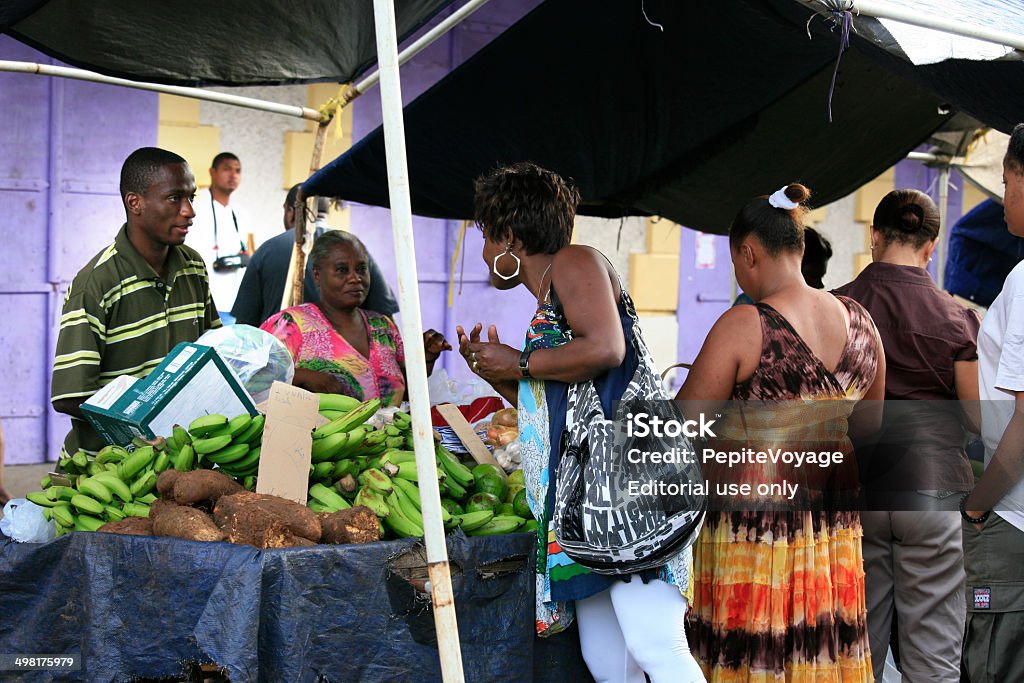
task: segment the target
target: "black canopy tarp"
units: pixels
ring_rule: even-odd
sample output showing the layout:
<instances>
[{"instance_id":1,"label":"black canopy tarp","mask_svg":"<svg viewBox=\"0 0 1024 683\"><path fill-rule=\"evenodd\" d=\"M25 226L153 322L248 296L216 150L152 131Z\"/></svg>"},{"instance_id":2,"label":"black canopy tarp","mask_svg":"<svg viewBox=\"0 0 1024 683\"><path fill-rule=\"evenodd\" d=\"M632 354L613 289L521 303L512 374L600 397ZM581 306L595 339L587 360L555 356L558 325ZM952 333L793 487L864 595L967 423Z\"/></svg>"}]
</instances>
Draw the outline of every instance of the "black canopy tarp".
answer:
<instances>
[{"instance_id":1,"label":"black canopy tarp","mask_svg":"<svg viewBox=\"0 0 1024 683\"><path fill-rule=\"evenodd\" d=\"M500 163L529 159L575 179L585 199L579 213L602 216L657 214L703 231L723 233L742 201L797 180L808 183L819 206L846 195L905 156L948 119L948 102L986 122L1004 128L1024 109L1024 67L1018 62L952 62L917 68L857 35L841 62L832 105L834 121L827 120L828 92L838 50L838 35L821 16L811 22L812 40L805 25L813 13L798 3L775 0L721 0L714 2L645 1L643 8L650 19L664 26L663 32L645 19L640 3L548 0L406 108L406 134L414 212L431 217L468 218L472 212L472 179ZM383 133L379 128L304 183L305 192L382 206L388 205Z\"/></svg>"},{"instance_id":2,"label":"black canopy tarp","mask_svg":"<svg viewBox=\"0 0 1024 683\"><path fill-rule=\"evenodd\" d=\"M68 64L117 77L181 85L248 85L350 80L377 61L372 4L369 0L309 0L302 2L227 0L200 3L193 0L167 0L159 3L135 0L10 0L0 10L0 31ZM397 0L395 9L399 41L416 30L453 0Z\"/></svg>"}]
</instances>

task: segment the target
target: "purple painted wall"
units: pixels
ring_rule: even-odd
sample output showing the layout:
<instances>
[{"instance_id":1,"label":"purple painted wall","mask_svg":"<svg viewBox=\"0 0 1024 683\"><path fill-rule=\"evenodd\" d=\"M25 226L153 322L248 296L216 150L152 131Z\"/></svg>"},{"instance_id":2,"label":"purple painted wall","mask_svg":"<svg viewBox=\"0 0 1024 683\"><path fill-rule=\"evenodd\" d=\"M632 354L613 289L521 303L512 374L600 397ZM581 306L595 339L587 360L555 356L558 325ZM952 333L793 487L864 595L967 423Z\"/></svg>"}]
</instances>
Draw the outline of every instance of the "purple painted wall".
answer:
<instances>
[{"instance_id":1,"label":"purple painted wall","mask_svg":"<svg viewBox=\"0 0 1024 683\"><path fill-rule=\"evenodd\" d=\"M0 331L0 376L5 390L0 395L0 412L6 440L5 460L9 464L42 462L55 459L68 427L67 419L53 412L49 404L49 383L60 313L66 288L82 265L112 239L124 218L117 187L121 161L136 147L156 144L158 95L47 77L4 73L0 75L0 109L6 118L0 132L0 228L4 248L0 253L0 315L7 322ZM52 63L56 62L9 38L0 36L0 59Z\"/></svg>"},{"instance_id":2,"label":"purple painted wall","mask_svg":"<svg viewBox=\"0 0 1024 683\"><path fill-rule=\"evenodd\" d=\"M452 308L447 307L449 275L461 228L461 222L414 217L414 233L423 326L441 331L455 344L457 323L469 327L478 321L496 325L503 341L515 346L520 345L534 308L529 293L523 288L501 294L489 287L487 270L481 260L482 238L474 226L467 227L463 250L464 268L456 264L456 273L463 273L461 296L457 279ZM410 102L538 4L540 0L519 0L485 5L447 35L401 68L403 102ZM351 215L351 230L363 240L379 262L386 277L392 283L397 282L390 214L386 209L353 204ZM379 91L374 89L354 102L353 136L357 141L381 124ZM443 355L443 366L455 377L468 378L473 376L456 352Z\"/></svg>"},{"instance_id":3,"label":"purple painted wall","mask_svg":"<svg viewBox=\"0 0 1024 683\"><path fill-rule=\"evenodd\" d=\"M692 363L700 349L708 332L718 318L731 304L732 278L728 238L723 236L704 236L713 243L714 268L697 268L697 247L699 232L684 228L680 233L680 267L678 317L679 322L678 345L678 362ZM676 373L675 389L685 380L685 373Z\"/></svg>"}]
</instances>

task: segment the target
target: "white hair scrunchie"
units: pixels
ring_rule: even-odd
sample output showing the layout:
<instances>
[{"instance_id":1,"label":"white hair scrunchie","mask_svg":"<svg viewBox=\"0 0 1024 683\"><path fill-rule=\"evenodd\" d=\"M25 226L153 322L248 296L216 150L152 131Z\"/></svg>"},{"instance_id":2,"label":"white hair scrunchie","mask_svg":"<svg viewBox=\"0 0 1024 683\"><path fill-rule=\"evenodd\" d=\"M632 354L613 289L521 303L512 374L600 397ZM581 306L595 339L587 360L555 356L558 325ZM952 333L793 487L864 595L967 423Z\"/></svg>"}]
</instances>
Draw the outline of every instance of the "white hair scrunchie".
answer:
<instances>
[{"instance_id":1,"label":"white hair scrunchie","mask_svg":"<svg viewBox=\"0 0 1024 683\"><path fill-rule=\"evenodd\" d=\"M795 202L789 198L786 194L787 185L781 188L768 197L768 201L770 205L778 209L791 210L796 208L799 206L799 202Z\"/></svg>"}]
</instances>

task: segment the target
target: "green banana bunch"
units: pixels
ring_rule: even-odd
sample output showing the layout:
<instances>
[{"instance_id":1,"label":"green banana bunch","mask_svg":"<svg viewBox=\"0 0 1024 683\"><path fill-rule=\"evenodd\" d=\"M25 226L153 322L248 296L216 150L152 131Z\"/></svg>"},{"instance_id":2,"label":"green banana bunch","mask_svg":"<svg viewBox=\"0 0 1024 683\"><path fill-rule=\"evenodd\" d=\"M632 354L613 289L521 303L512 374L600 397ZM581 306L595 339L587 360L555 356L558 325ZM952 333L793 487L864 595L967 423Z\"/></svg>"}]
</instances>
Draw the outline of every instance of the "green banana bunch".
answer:
<instances>
[{"instance_id":1,"label":"green banana bunch","mask_svg":"<svg viewBox=\"0 0 1024 683\"><path fill-rule=\"evenodd\" d=\"M219 436L196 438L192 445L194 450L197 455L205 455L213 453L229 446L232 440L229 435L225 434Z\"/></svg>"},{"instance_id":2,"label":"green banana bunch","mask_svg":"<svg viewBox=\"0 0 1024 683\"><path fill-rule=\"evenodd\" d=\"M390 514L390 508L382 495L366 486L362 486L359 490L353 502L357 506L362 505L373 511L381 520Z\"/></svg>"},{"instance_id":3,"label":"green banana bunch","mask_svg":"<svg viewBox=\"0 0 1024 683\"><path fill-rule=\"evenodd\" d=\"M408 537L423 537L423 532L422 525L416 523L404 516L401 506L401 502L395 493L393 492L385 497L390 513L382 521L386 529L390 531L396 536L401 538Z\"/></svg>"},{"instance_id":4,"label":"green banana bunch","mask_svg":"<svg viewBox=\"0 0 1024 683\"><path fill-rule=\"evenodd\" d=\"M195 452L192 444L188 443L183 446L179 452L177 457L173 459L172 465L174 469L180 472L194 470L195 462Z\"/></svg>"},{"instance_id":5,"label":"green banana bunch","mask_svg":"<svg viewBox=\"0 0 1024 683\"><path fill-rule=\"evenodd\" d=\"M113 463L116 464L120 462L130 454L126 450L118 446L112 446L108 445L99 451L94 461L103 464Z\"/></svg>"},{"instance_id":6,"label":"green banana bunch","mask_svg":"<svg viewBox=\"0 0 1024 683\"><path fill-rule=\"evenodd\" d=\"M450 479L454 479L462 489L469 489L475 484L475 478L471 470L463 464L455 455L439 444L435 448L436 455L441 466Z\"/></svg>"},{"instance_id":7,"label":"green banana bunch","mask_svg":"<svg viewBox=\"0 0 1024 683\"><path fill-rule=\"evenodd\" d=\"M494 518L494 514L492 510L482 510L466 513L457 516L460 528L467 532L475 530L490 522Z\"/></svg>"},{"instance_id":8,"label":"green banana bunch","mask_svg":"<svg viewBox=\"0 0 1024 683\"><path fill-rule=\"evenodd\" d=\"M250 450L249 445L245 443L231 443L218 450L204 454L204 459L209 462L216 464L226 464L238 461L247 456ZM198 442L201 444L206 441L205 439ZM216 437L217 440L226 437Z\"/></svg>"},{"instance_id":9,"label":"green banana bunch","mask_svg":"<svg viewBox=\"0 0 1024 683\"><path fill-rule=\"evenodd\" d=\"M92 479L106 487L111 493L125 503L132 501L134 496L131 492L130 487L114 472L107 471L94 476ZM83 490L81 484L81 479L78 483L79 490Z\"/></svg>"},{"instance_id":10,"label":"green banana bunch","mask_svg":"<svg viewBox=\"0 0 1024 683\"><path fill-rule=\"evenodd\" d=\"M328 481L335 465L329 461L327 462L322 462L311 465L310 478L312 481L319 482Z\"/></svg>"},{"instance_id":11,"label":"green banana bunch","mask_svg":"<svg viewBox=\"0 0 1024 683\"><path fill-rule=\"evenodd\" d=\"M90 514L80 514L75 518L74 525L74 530L79 531L86 531L93 532L97 530L106 523L104 520ZM102 512L96 514L101 514Z\"/></svg>"},{"instance_id":12,"label":"green banana bunch","mask_svg":"<svg viewBox=\"0 0 1024 683\"><path fill-rule=\"evenodd\" d=\"M368 486L375 491L385 496L389 495L393 490L393 484L391 478L379 469L373 468L369 468L360 473L357 479L363 486Z\"/></svg>"},{"instance_id":13,"label":"green banana bunch","mask_svg":"<svg viewBox=\"0 0 1024 683\"><path fill-rule=\"evenodd\" d=\"M221 464L217 466L227 474L236 478L242 478L254 474L258 471L259 461L261 450L260 445L250 449L245 456L233 462Z\"/></svg>"},{"instance_id":14,"label":"green banana bunch","mask_svg":"<svg viewBox=\"0 0 1024 683\"><path fill-rule=\"evenodd\" d=\"M234 439L247 431L252 423L254 418L247 413L244 413L229 420L227 426L227 435Z\"/></svg>"},{"instance_id":15,"label":"green banana bunch","mask_svg":"<svg viewBox=\"0 0 1024 683\"><path fill-rule=\"evenodd\" d=\"M314 438L311 449L311 462L316 463L331 461L335 460L335 455L341 448L345 446L349 438L349 434L345 432L337 432L321 438Z\"/></svg>"},{"instance_id":16,"label":"green banana bunch","mask_svg":"<svg viewBox=\"0 0 1024 683\"><path fill-rule=\"evenodd\" d=\"M310 498L315 500L329 509L325 511L332 512L350 508L350 504L336 492L320 483L316 483L308 489Z\"/></svg>"},{"instance_id":17,"label":"green banana bunch","mask_svg":"<svg viewBox=\"0 0 1024 683\"><path fill-rule=\"evenodd\" d=\"M466 534L470 536L487 536L511 533L515 531L527 521L517 516L495 516L490 521L485 524L466 531Z\"/></svg>"},{"instance_id":18,"label":"green banana bunch","mask_svg":"<svg viewBox=\"0 0 1024 683\"><path fill-rule=\"evenodd\" d=\"M228 417L218 414L212 414L197 418L191 422L188 428L189 433L193 439L200 439L208 436L212 433L222 429L228 425Z\"/></svg>"},{"instance_id":19,"label":"green banana bunch","mask_svg":"<svg viewBox=\"0 0 1024 683\"><path fill-rule=\"evenodd\" d=\"M249 424L248 428L237 435L233 437L233 443L242 443L250 445L261 442L263 430L265 425L265 417L262 413L256 416L251 418Z\"/></svg>"},{"instance_id":20,"label":"green banana bunch","mask_svg":"<svg viewBox=\"0 0 1024 683\"><path fill-rule=\"evenodd\" d=\"M124 482L132 479L141 471L150 464L155 455L155 451L153 447L148 445L138 448L117 465L117 474Z\"/></svg>"},{"instance_id":21,"label":"green banana bunch","mask_svg":"<svg viewBox=\"0 0 1024 683\"><path fill-rule=\"evenodd\" d=\"M410 430L412 425L411 415L402 411L396 411L392 417L392 425L397 428L401 432L406 432Z\"/></svg>"},{"instance_id":22,"label":"green banana bunch","mask_svg":"<svg viewBox=\"0 0 1024 683\"><path fill-rule=\"evenodd\" d=\"M340 417L329 423L316 428L313 432L313 439L320 439L342 431L347 432L364 423L377 412L381 404L380 400L375 398L363 402Z\"/></svg>"},{"instance_id":23,"label":"green banana bunch","mask_svg":"<svg viewBox=\"0 0 1024 683\"><path fill-rule=\"evenodd\" d=\"M318 393L319 405L319 411L322 412L326 410L344 413L348 412L358 407L361 403L357 398L339 394L334 394Z\"/></svg>"}]
</instances>

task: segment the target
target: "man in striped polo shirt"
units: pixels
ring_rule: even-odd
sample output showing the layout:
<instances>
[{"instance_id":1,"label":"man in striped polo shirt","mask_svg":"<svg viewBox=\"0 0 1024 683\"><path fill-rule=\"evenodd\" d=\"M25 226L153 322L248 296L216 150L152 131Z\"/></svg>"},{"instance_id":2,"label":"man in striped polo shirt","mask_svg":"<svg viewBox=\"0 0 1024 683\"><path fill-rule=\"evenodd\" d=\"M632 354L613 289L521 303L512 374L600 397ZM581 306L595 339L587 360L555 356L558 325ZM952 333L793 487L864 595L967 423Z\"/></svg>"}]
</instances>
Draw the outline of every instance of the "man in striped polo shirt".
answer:
<instances>
[{"instance_id":1,"label":"man in striped polo shirt","mask_svg":"<svg viewBox=\"0 0 1024 683\"><path fill-rule=\"evenodd\" d=\"M177 343L195 341L204 331L222 325L211 300L205 263L196 251L183 245L195 214L192 205L196 190L193 173L185 160L173 152L149 147L136 150L123 163L120 178L120 191L127 218L112 244L94 257L76 276L66 294L53 370L51 401L55 410L72 416L72 429L65 439L64 450L71 455L80 448L93 453L105 444L82 416L81 404L102 387L122 375L144 377L156 367Z\"/></svg>"}]
</instances>

